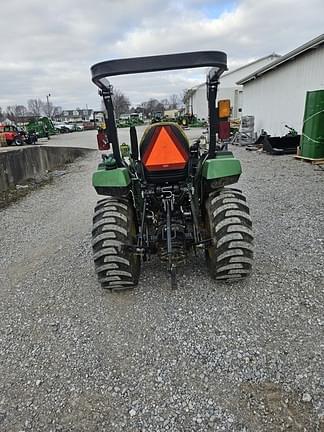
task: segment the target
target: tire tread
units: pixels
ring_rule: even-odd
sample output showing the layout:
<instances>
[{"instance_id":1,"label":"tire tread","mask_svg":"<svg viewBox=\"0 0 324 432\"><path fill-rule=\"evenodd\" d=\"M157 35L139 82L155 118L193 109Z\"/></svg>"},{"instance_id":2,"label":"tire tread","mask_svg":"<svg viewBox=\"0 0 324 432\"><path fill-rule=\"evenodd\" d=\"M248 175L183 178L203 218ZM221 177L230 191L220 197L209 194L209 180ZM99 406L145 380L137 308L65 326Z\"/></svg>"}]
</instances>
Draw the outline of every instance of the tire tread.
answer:
<instances>
[{"instance_id":1,"label":"tire tread","mask_svg":"<svg viewBox=\"0 0 324 432\"><path fill-rule=\"evenodd\" d=\"M123 245L136 242L136 238L131 238L131 227L134 226L134 212L132 204L126 200L113 197L109 197L99 201L95 207L93 219L92 237L93 255L95 267L99 282L103 288L113 290L128 290L136 286L138 282L140 270L140 262L139 257L133 255L131 251L126 250Z\"/></svg>"},{"instance_id":2,"label":"tire tread","mask_svg":"<svg viewBox=\"0 0 324 432\"><path fill-rule=\"evenodd\" d=\"M225 188L211 194L206 203L206 209L210 234L213 239L213 244L206 251L207 263L211 276L215 279L222 280L247 277L250 273L252 268L253 254L253 242L252 221L250 215L249 208L245 197L240 190L236 189Z\"/></svg>"}]
</instances>

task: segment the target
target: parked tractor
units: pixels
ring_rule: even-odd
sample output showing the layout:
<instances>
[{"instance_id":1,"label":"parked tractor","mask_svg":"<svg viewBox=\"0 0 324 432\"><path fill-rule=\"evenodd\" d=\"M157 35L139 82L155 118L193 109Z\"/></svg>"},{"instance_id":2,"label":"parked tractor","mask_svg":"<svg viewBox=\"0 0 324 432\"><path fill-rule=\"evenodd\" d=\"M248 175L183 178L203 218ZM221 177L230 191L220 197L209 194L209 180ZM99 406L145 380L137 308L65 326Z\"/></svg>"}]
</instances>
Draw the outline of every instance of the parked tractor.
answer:
<instances>
[{"instance_id":1,"label":"parked tractor","mask_svg":"<svg viewBox=\"0 0 324 432\"><path fill-rule=\"evenodd\" d=\"M24 137L19 129L14 125L4 125L0 124L0 133L3 133L6 141L7 146L8 145L19 146L24 145Z\"/></svg>"},{"instance_id":2,"label":"parked tractor","mask_svg":"<svg viewBox=\"0 0 324 432\"><path fill-rule=\"evenodd\" d=\"M136 113L132 113L128 114L122 114L119 118L117 122L117 127L120 128L125 128L133 126L138 126L144 124L144 122L141 117L140 114Z\"/></svg>"},{"instance_id":3,"label":"parked tractor","mask_svg":"<svg viewBox=\"0 0 324 432\"><path fill-rule=\"evenodd\" d=\"M43 117L36 120L34 120L28 123L26 127L27 131L31 133L35 133L36 134L38 138L49 138L51 134L52 135L56 134L56 130L52 120L47 117Z\"/></svg>"},{"instance_id":4,"label":"parked tractor","mask_svg":"<svg viewBox=\"0 0 324 432\"><path fill-rule=\"evenodd\" d=\"M164 115L163 117L163 112L159 111L155 111L157 112L153 112L151 118L151 124L153 124L158 123L163 121Z\"/></svg>"},{"instance_id":5,"label":"parked tractor","mask_svg":"<svg viewBox=\"0 0 324 432\"><path fill-rule=\"evenodd\" d=\"M218 280L232 280L248 276L251 271L253 256L253 244L252 223L246 198L240 190L229 186L237 182L241 174L241 164L230 151L220 149L216 138L220 121L216 102L217 88L220 76L227 68L227 58L225 53L217 51L197 52L104 61L91 67L92 81L98 86L107 112L106 124L107 141L111 143L112 153L106 154L93 175L93 184L98 194L106 196L96 204L93 220L92 240L95 268L102 287L113 290L121 290L135 287L139 281L142 262L148 260L151 255L157 255L166 266L170 276L172 289L177 287L177 269L192 253L200 249L204 250L208 269L212 278ZM189 68L212 67L207 75L207 94L209 115L208 148L201 148L199 140L190 146L188 138L180 126L171 122L158 122L147 127L139 143L135 126L130 128L131 156L123 159L120 152L112 99L113 89L106 77L120 75Z\"/></svg>"},{"instance_id":6,"label":"parked tractor","mask_svg":"<svg viewBox=\"0 0 324 432\"><path fill-rule=\"evenodd\" d=\"M28 144L36 144L38 139L36 134L31 131L27 132L25 130L14 125L6 125L0 124L0 132L5 139L7 145L14 146L20 146Z\"/></svg>"},{"instance_id":7,"label":"parked tractor","mask_svg":"<svg viewBox=\"0 0 324 432\"><path fill-rule=\"evenodd\" d=\"M200 128L204 128L208 125L206 121L204 120L199 120L195 115L191 114L185 114L183 115L178 117L177 122L178 120L178 124L184 128L191 127L195 128L196 127Z\"/></svg>"}]
</instances>

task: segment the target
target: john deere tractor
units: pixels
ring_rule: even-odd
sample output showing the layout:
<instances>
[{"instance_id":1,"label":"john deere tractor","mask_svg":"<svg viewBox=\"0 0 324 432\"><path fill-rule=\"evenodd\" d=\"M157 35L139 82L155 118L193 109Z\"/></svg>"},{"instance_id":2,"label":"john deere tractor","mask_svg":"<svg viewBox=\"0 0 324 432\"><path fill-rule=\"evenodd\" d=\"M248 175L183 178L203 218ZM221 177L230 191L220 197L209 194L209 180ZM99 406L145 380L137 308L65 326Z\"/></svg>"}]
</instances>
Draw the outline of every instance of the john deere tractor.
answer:
<instances>
[{"instance_id":1,"label":"john deere tractor","mask_svg":"<svg viewBox=\"0 0 324 432\"><path fill-rule=\"evenodd\" d=\"M218 145L217 137L220 121L216 102L217 88L220 76L227 68L227 58L225 53L216 51L195 52L105 61L92 66L91 70L93 82L98 86L107 112L106 123L107 139L111 145L112 153L103 155L103 159L93 176L93 184L98 194L106 196L96 204L93 220L92 240L95 268L102 287L113 290L121 290L135 287L139 281L142 262L156 254L167 267L173 289L177 284L176 270L178 266L199 249L204 249L208 269L212 278L218 280L236 279L248 276L251 271L253 252L252 224L246 199L240 190L228 186L237 183L241 173L241 164L231 153ZM208 149L200 147L199 139L191 145L181 127L174 123L160 122L148 126L139 142L135 126L130 128L131 156L126 159L121 158L112 99L113 89L106 77L120 75L189 68L212 67L207 75L207 95L209 114L209 130Z\"/></svg>"}]
</instances>

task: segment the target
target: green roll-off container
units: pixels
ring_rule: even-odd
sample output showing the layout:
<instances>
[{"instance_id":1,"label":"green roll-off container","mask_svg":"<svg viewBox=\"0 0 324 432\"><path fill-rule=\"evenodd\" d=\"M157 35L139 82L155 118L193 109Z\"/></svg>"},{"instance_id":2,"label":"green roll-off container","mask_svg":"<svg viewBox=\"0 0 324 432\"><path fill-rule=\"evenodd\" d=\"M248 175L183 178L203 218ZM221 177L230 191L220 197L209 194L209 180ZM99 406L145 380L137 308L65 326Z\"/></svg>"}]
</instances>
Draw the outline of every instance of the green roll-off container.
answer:
<instances>
[{"instance_id":1,"label":"green roll-off container","mask_svg":"<svg viewBox=\"0 0 324 432\"><path fill-rule=\"evenodd\" d=\"M311 91L307 92L306 97L303 128L301 143L301 156L309 158L324 158L324 88L323 90Z\"/></svg>"}]
</instances>

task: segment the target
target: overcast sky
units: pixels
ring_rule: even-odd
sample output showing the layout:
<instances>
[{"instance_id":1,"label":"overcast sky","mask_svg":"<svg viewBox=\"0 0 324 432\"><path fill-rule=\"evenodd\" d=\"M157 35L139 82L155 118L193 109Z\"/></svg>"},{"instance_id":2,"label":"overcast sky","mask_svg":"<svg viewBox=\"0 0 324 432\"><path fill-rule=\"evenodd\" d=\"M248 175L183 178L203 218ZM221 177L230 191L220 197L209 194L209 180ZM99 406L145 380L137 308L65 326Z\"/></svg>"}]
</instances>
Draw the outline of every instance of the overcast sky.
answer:
<instances>
[{"instance_id":1,"label":"overcast sky","mask_svg":"<svg viewBox=\"0 0 324 432\"><path fill-rule=\"evenodd\" d=\"M1 3L0 25L1 43L0 68L0 105L3 109L12 104L26 104L29 98L44 98L50 93L52 102L65 108L87 107L96 109L99 105L96 87L91 83L89 69L92 64L104 60L115 58L211 49L226 51L230 69L274 52L283 54L324 32L324 0L211 0L95 0L57 0L53 1L35 0L8 0ZM129 76L115 79L111 82L121 89L135 104L152 97L161 98L179 92L204 80L204 73L183 72Z\"/></svg>"}]
</instances>

